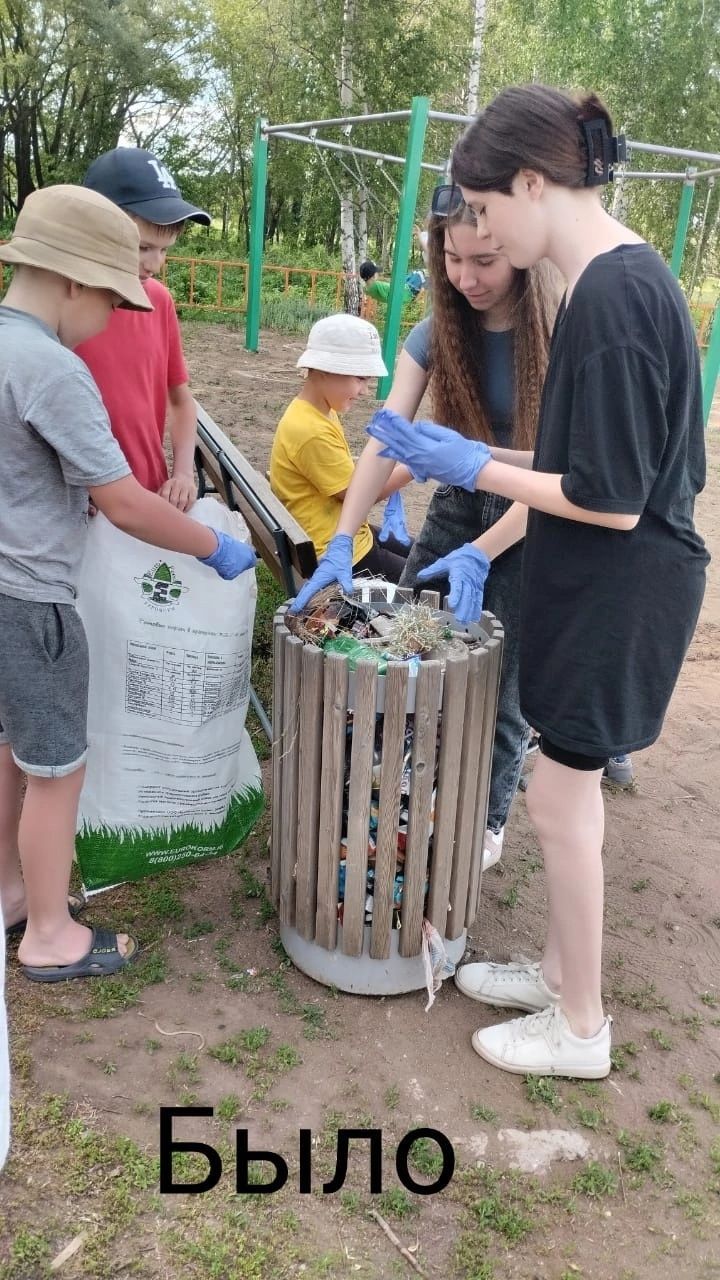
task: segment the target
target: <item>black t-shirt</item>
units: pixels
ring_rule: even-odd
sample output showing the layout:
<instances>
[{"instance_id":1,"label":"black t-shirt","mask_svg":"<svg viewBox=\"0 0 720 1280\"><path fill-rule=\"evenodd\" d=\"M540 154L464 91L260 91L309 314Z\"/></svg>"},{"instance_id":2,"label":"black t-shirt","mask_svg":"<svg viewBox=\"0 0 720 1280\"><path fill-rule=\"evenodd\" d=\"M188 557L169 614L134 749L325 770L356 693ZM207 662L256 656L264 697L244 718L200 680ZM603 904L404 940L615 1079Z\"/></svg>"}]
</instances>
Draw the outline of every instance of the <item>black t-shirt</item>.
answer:
<instances>
[{"instance_id":1,"label":"black t-shirt","mask_svg":"<svg viewBox=\"0 0 720 1280\"><path fill-rule=\"evenodd\" d=\"M567 307L563 302L557 317L541 407L533 469L562 475L562 491L572 503L591 511L640 515L633 531L618 531L531 511L523 561L521 648L521 705L528 722L567 750L591 755L616 754L646 746L656 739L699 613L709 555L693 524L694 499L706 480L699 356L692 323L682 291L660 257L648 245L626 245L594 258L579 278Z\"/></svg>"}]
</instances>

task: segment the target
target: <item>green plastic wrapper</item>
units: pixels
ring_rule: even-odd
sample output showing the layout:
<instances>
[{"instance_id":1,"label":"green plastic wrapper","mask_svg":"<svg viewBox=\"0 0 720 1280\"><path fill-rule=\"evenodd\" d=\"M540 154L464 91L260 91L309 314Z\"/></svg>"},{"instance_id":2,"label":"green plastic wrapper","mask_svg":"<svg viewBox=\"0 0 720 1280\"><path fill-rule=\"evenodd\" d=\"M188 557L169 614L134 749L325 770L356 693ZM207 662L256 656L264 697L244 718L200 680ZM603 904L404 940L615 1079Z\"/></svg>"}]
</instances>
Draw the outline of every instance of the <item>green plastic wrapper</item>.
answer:
<instances>
[{"instance_id":1,"label":"green plastic wrapper","mask_svg":"<svg viewBox=\"0 0 720 1280\"><path fill-rule=\"evenodd\" d=\"M360 660L368 660L377 664L379 675L385 675L387 671L387 656L377 649L366 644L349 634L339 634L326 641L323 647L326 652L333 652L342 654L347 657L350 671L355 671Z\"/></svg>"}]
</instances>

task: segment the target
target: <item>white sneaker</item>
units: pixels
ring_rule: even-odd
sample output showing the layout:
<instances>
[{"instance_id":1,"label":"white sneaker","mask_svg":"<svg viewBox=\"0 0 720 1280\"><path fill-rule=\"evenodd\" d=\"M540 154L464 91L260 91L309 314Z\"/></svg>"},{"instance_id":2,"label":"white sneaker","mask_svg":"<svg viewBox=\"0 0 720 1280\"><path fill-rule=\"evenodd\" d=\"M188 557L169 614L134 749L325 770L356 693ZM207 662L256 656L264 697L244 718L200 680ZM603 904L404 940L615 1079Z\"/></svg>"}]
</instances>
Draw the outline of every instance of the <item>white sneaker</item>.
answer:
<instances>
[{"instance_id":1,"label":"white sneaker","mask_svg":"<svg viewBox=\"0 0 720 1280\"><path fill-rule=\"evenodd\" d=\"M518 1074L546 1076L556 1075L584 1079L602 1079L610 1073L611 1020L606 1017L599 1032L591 1038L579 1037L573 1033L563 1012L557 1005L535 1014L479 1030L472 1036L472 1047L482 1058L501 1069Z\"/></svg>"},{"instance_id":2,"label":"white sneaker","mask_svg":"<svg viewBox=\"0 0 720 1280\"><path fill-rule=\"evenodd\" d=\"M505 828L503 826L497 834L488 828L485 834L482 869L484 871L496 864L501 858L503 846Z\"/></svg>"},{"instance_id":3,"label":"white sneaker","mask_svg":"<svg viewBox=\"0 0 720 1280\"><path fill-rule=\"evenodd\" d=\"M462 965L455 973L455 982L462 993L477 1001L491 1005L509 1008L516 1008L532 1012L552 1007L559 1002L560 996L550 990L545 981L539 963L515 963L502 964L479 962Z\"/></svg>"}]
</instances>

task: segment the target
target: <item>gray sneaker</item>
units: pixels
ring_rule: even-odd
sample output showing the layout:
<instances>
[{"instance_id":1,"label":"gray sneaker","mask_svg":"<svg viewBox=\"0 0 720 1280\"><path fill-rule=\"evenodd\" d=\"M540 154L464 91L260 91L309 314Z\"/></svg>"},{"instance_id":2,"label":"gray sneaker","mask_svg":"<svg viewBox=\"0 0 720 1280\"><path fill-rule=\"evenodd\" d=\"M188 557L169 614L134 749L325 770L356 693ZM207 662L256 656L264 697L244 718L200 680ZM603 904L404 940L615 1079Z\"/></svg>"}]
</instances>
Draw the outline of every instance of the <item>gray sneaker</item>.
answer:
<instances>
[{"instance_id":1,"label":"gray sneaker","mask_svg":"<svg viewBox=\"0 0 720 1280\"><path fill-rule=\"evenodd\" d=\"M630 787L634 781L634 774L631 756L626 754L609 758L608 763L603 772L603 781L609 782L621 787Z\"/></svg>"},{"instance_id":2,"label":"gray sneaker","mask_svg":"<svg viewBox=\"0 0 720 1280\"><path fill-rule=\"evenodd\" d=\"M514 1008L534 1012L559 1004L560 997L551 991L544 980L540 964L527 962L502 964L479 962L462 965L455 973L455 982L460 991L476 1001L499 1007Z\"/></svg>"}]
</instances>

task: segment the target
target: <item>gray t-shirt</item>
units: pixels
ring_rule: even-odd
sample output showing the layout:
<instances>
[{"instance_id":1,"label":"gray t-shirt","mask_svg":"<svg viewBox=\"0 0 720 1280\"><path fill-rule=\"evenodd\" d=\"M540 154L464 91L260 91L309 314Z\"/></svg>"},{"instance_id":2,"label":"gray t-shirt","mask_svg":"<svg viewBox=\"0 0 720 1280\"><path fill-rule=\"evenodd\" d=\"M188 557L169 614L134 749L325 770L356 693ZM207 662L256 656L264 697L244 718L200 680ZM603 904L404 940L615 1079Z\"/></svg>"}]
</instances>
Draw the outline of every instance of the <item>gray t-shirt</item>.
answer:
<instances>
[{"instance_id":1,"label":"gray t-shirt","mask_svg":"<svg viewBox=\"0 0 720 1280\"><path fill-rule=\"evenodd\" d=\"M512 447L514 387L514 367L513 332L484 330L482 336L485 359L486 376L485 399L495 440L499 447ZM404 348L417 364L427 372L429 368L433 318L431 314L415 325L406 338Z\"/></svg>"},{"instance_id":2,"label":"gray t-shirt","mask_svg":"<svg viewBox=\"0 0 720 1280\"><path fill-rule=\"evenodd\" d=\"M110 428L109 420L97 388L83 362L61 344L53 330L32 315L0 305L0 592L11 597L53 603L74 603L77 572L84 548L87 524L88 487L106 484L130 474L130 468Z\"/></svg>"}]
</instances>

